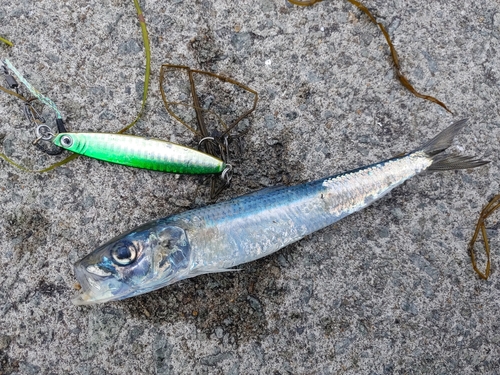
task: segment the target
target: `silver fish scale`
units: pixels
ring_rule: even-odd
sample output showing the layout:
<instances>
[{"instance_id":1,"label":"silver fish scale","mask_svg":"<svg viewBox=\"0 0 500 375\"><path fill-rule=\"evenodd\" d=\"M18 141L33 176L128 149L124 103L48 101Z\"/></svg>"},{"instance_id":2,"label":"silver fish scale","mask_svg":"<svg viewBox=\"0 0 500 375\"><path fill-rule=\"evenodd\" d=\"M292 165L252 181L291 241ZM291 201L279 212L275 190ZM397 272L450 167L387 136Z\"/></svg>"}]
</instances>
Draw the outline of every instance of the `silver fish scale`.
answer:
<instances>
[{"instance_id":1,"label":"silver fish scale","mask_svg":"<svg viewBox=\"0 0 500 375\"><path fill-rule=\"evenodd\" d=\"M411 177L424 170L432 164L432 159L420 151L403 157L389 160L346 173L291 187L282 187L266 190L170 217L169 221L177 222L182 221L187 233L193 256L190 270L196 274L219 271L266 256L294 242L315 231L330 225L348 215L365 207Z\"/></svg>"}]
</instances>

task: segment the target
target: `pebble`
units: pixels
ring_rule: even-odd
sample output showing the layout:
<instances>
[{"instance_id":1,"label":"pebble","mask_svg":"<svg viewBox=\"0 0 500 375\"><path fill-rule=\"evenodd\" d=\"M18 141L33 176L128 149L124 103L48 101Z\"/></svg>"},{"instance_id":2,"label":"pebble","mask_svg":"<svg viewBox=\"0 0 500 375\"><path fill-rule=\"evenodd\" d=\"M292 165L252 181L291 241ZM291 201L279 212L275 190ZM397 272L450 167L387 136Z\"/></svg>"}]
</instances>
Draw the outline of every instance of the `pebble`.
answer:
<instances>
[{"instance_id":1,"label":"pebble","mask_svg":"<svg viewBox=\"0 0 500 375\"><path fill-rule=\"evenodd\" d=\"M218 363L223 361L227 359L233 358L233 355L229 352L225 352L221 353L205 357L200 359L200 363L201 363L208 366L216 366Z\"/></svg>"},{"instance_id":2,"label":"pebble","mask_svg":"<svg viewBox=\"0 0 500 375\"><path fill-rule=\"evenodd\" d=\"M11 340L10 336L6 335L0 334L0 350L4 350L8 348L11 342Z\"/></svg>"},{"instance_id":3,"label":"pebble","mask_svg":"<svg viewBox=\"0 0 500 375\"><path fill-rule=\"evenodd\" d=\"M247 296L247 300L253 310L257 312L262 313L263 309L261 303L256 297L249 295Z\"/></svg>"},{"instance_id":4,"label":"pebble","mask_svg":"<svg viewBox=\"0 0 500 375\"><path fill-rule=\"evenodd\" d=\"M125 42L120 44L118 47L118 54L124 55L135 54L141 52L142 52L142 46L134 39L130 39Z\"/></svg>"},{"instance_id":5,"label":"pebble","mask_svg":"<svg viewBox=\"0 0 500 375\"><path fill-rule=\"evenodd\" d=\"M223 337L224 333L223 329L221 328L223 327L216 327L215 330L215 334L218 339L221 339Z\"/></svg>"},{"instance_id":6,"label":"pebble","mask_svg":"<svg viewBox=\"0 0 500 375\"><path fill-rule=\"evenodd\" d=\"M400 207L396 207L391 210L392 215L399 220L400 220L404 218L404 214Z\"/></svg>"},{"instance_id":7,"label":"pebble","mask_svg":"<svg viewBox=\"0 0 500 375\"><path fill-rule=\"evenodd\" d=\"M253 42L250 33L242 32L244 33L234 33L231 39L231 44L235 47L236 51L247 50L252 46Z\"/></svg>"},{"instance_id":8,"label":"pebble","mask_svg":"<svg viewBox=\"0 0 500 375\"><path fill-rule=\"evenodd\" d=\"M418 309L414 302L408 301L404 301L401 305L402 310L408 312L414 316L418 314Z\"/></svg>"}]
</instances>

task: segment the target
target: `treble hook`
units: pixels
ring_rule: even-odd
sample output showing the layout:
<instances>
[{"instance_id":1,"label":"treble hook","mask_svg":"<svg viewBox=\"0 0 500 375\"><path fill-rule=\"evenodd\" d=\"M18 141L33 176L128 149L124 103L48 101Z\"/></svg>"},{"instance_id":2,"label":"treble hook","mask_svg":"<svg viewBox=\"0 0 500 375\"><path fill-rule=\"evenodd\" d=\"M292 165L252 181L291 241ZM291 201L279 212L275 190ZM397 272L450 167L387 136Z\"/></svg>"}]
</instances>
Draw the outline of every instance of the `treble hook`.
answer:
<instances>
[{"instance_id":1,"label":"treble hook","mask_svg":"<svg viewBox=\"0 0 500 375\"><path fill-rule=\"evenodd\" d=\"M226 168L222 171L220 178L225 182L225 186L229 186L230 183L232 179L234 172L233 173L233 168L231 164L226 164Z\"/></svg>"},{"instance_id":2,"label":"treble hook","mask_svg":"<svg viewBox=\"0 0 500 375\"><path fill-rule=\"evenodd\" d=\"M213 137L205 137L200 140L198 144L199 149L206 142L210 142L216 146L219 150L219 155L222 160L226 165L224 169L220 175L220 180L222 180L222 184L217 187L216 179L212 176L211 187L211 198L214 199L226 188L230 185L232 178L234 173L232 165L228 163L229 155L228 136L224 135L222 143L220 140Z\"/></svg>"},{"instance_id":3,"label":"treble hook","mask_svg":"<svg viewBox=\"0 0 500 375\"><path fill-rule=\"evenodd\" d=\"M229 159L228 137L229 136L224 136L223 138L223 142L222 142L214 137L205 137L200 140L198 144L198 148L202 148L201 147L205 142L209 142L209 141L216 146L219 150L219 154L222 161L227 164Z\"/></svg>"}]
</instances>

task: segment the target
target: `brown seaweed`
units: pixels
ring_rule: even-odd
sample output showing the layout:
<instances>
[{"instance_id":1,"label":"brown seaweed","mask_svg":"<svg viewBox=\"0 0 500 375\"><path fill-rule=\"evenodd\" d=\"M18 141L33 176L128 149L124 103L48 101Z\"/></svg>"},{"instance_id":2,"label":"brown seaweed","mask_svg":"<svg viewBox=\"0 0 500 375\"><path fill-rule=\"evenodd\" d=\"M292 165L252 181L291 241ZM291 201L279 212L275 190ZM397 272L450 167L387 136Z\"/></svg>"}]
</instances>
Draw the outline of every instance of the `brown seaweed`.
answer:
<instances>
[{"instance_id":1,"label":"brown seaweed","mask_svg":"<svg viewBox=\"0 0 500 375\"><path fill-rule=\"evenodd\" d=\"M485 220L495 211L500 208L500 193L491 199L488 204L484 207L479 216L476 226L474 234L468 246L468 250L471 258L472 266L474 270L482 280L483 279L487 280L491 273L490 247L487 233ZM486 258L486 265L484 273L479 270L476 259L474 246L478 238L480 233L483 239Z\"/></svg>"},{"instance_id":2,"label":"brown seaweed","mask_svg":"<svg viewBox=\"0 0 500 375\"><path fill-rule=\"evenodd\" d=\"M230 134L244 118L248 117L255 109L258 101L258 93L247 86L229 77L180 65L162 64L160 71L160 90L165 107L168 113L198 137L202 151L219 158L228 164L229 154L229 143L234 136ZM213 94L216 86L215 82L226 83L253 96L252 105L243 109L241 114L236 115L227 105L214 110L210 108L216 106L212 104L200 103L201 94L196 81L196 76L214 78L206 91L205 96ZM172 86L166 84L168 77L168 72L182 72L187 73L187 80L190 84L184 89L186 98L182 100L169 100L166 89ZM211 184L211 198L214 199L228 184L228 179L221 184L219 179L212 177ZM236 101L233 93L225 93L225 95L233 105ZM176 113L174 107L183 108L183 114ZM180 79L180 86L186 83L186 79ZM185 101L190 99L190 103Z\"/></svg>"},{"instance_id":3,"label":"brown seaweed","mask_svg":"<svg viewBox=\"0 0 500 375\"><path fill-rule=\"evenodd\" d=\"M318 2L320 2L323 0L287 0L291 3L298 6L311 6Z\"/></svg>"},{"instance_id":4,"label":"brown seaweed","mask_svg":"<svg viewBox=\"0 0 500 375\"><path fill-rule=\"evenodd\" d=\"M382 23L378 22L368 8L361 3L355 0L347 0L367 15L372 22L379 27L385 38L388 45L389 45L391 57L393 61L395 71L398 79L405 88L409 90L412 94L422 99L430 101L439 105L450 113L452 113L444 103L432 96L419 93L402 72L397 52L386 29ZM287 0L292 4L300 6L310 6L323 0Z\"/></svg>"}]
</instances>

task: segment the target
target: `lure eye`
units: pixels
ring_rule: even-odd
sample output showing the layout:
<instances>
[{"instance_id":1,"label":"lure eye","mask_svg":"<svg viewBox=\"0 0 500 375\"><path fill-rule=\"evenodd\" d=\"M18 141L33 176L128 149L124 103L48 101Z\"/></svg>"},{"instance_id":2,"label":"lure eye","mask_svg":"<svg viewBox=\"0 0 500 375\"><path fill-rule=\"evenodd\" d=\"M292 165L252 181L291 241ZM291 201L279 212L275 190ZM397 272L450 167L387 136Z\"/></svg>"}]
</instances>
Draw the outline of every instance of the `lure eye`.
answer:
<instances>
[{"instance_id":1,"label":"lure eye","mask_svg":"<svg viewBox=\"0 0 500 375\"><path fill-rule=\"evenodd\" d=\"M62 146L66 147L70 147L73 143L73 139L69 136L67 135L65 135L61 137L60 141Z\"/></svg>"},{"instance_id":2,"label":"lure eye","mask_svg":"<svg viewBox=\"0 0 500 375\"><path fill-rule=\"evenodd\" d=\"M120 242L113 248L111 252L112 258L114 263L121 266L125 266L130 264L134 262L137 256L137 250L135 246L132 242Z\"/></svg>"}]
</instances>

